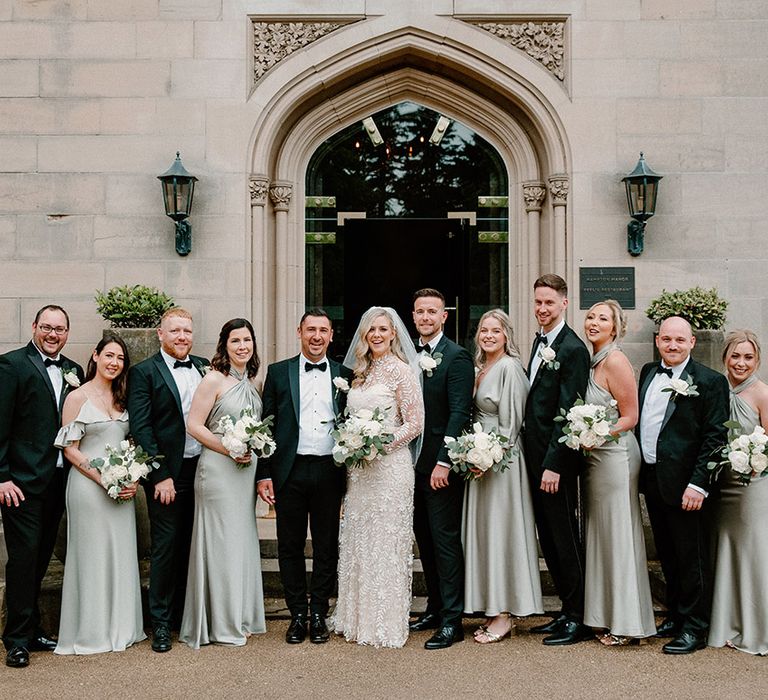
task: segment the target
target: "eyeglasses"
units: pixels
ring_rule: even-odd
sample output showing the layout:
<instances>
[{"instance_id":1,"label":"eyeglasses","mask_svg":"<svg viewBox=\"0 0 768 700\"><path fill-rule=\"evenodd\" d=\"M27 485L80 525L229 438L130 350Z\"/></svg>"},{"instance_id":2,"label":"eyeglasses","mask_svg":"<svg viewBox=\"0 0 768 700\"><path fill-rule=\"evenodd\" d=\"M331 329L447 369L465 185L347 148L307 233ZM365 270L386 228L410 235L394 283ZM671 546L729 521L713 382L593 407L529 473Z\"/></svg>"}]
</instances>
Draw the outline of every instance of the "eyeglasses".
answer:
<instances>
[{"instance_id":1,"label":"eyeglasses","mask_svg":"<svg viewBox=\"0 0 768 700\"><path fill-rule=\"evenodd\" d=\"M68 333L69 328L60 326L54 327L47 324L40 324L37 327L43 334L47 335L54 332L57 336L61 336Z\"/></svg>"}]
</instances>

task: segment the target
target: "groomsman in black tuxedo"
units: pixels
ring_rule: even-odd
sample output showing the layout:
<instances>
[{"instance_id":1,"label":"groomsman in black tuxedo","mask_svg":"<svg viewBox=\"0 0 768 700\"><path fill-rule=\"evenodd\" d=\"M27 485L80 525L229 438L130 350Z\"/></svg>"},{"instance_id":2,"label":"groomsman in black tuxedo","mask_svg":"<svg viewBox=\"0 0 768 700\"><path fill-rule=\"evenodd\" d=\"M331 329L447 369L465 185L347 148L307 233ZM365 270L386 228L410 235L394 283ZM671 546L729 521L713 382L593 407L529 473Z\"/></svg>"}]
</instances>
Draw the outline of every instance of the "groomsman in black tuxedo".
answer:
<instances>
[{"instance_id":1,"label":"groomsman in black tuxedo","mask_svg":"<svg viewBox=\"0 0 768 700\"><path fill-rule=\"evenodd\" d=\"M29 651L52 651L57 645L41 631L38 601L41 583L51 558L64 505L65 463L61 452L53 446L61 422L61 408L70 385L78 385L83 378L82 368L61 354L69 335L69 317L61 306L49 305L38 311L32 325L33 339L24 347L0 356L0 502L8 560L6 567L6 589L7 619L3 635L7 667L26 667L29 663Z\"/></svg>"},{"instance_id":2,"label":"groomsman in black tuxedo","mask_svg":"<svg viewBox=\"0 0 768 700\"><path fill-rule=\"evenodd\" d=\"M474 381L474 366L469 352L442 334L447 315L443 293L429 288L417 291L414 295L413 318L419 337L415 342L417 350L431 357L429 368L424 370L423 385L425 420L422 449L415 468L414 529L427 587L428 598L426 611L409 625L415 631L430 629L437 630L425 644L425 649L439 649L448 647L464 638L461 620L464 597L464 564L461 530L464 483L462 476L451 470L444 437L458 437L470 421Z\"/></svg>"},{"instance_id":3,"label":"groomsman in black tuxedo","mask_svg":"<svg viewBox=\"0 0 768 700\"><path fill-rule=\"evenodd\" d=\"M206 360L190 354L193 341L193 320L186 310L176 307L167 311L162 318L158 332L161 348L157 354L130 368L128 384L128 405L130 432L139 445L150 455L161 455L160 467L150 473L149 480L144 483L149 515L151 536L149 608L153 631L152 649L158 653L171 650L171 628L178 629L183 612L194 509L194 476L201 449L200 444L186 433L186 424L193 395L202 378Z\"/></svg>"},{"instance_id":4,"label":"groomsman in black tuxedo","mask_svg":"<svg viewBox=\"0 0 768 700\"><path fill-rule=\"evenodd\" d=\"M543 643L549 645L568 645L593 637L592 630L583 624L584 598L584 554L578 526L578 475L582 465L580 454L559 442L563 424L554 420L562 409L569 410L579 398L585 396L589 373L590 357L585 345L565 322L564 313L568 304L566 281L554 274L545 274L534 282L534 312L540 327L533 344L528 370L531 385L526 404L524 444L539 540L544 557L562 603L561 613L549 623L532 628L531 632L546 634Z\"/></svg>"},{"instance_id":5,"label":"groomsman in black tuxedo","mask_svg":"<svg viewBox=\"0 0 768 700\"><path fill-rule=\"evenodd\" d=\"M259 496L267 503L275 506L279 565L286 602L292 618L286 634L286 643L293 644L304 642L308 632L312 643L324 643L330 639L326 619L337 576L339 523L341 503L345 487L345 469L334 464L331 454L334 442L330 434L336 415L345 408L346 393L334 387L333 380L339 376L351 381L352 372L326 356L327 350L334 336L329 315L323 309L310 309L301 319L297 332L301 347L301 354L268 366L263 393L263 416L274 416L273 433L277 447L273 455L257 462L257 488ZM304 552L308 522L312 540L313 564L308 601L307 578Z\"/></svg>"},{"instance_id":6,"label":"groomsman in black tuxedo","mask_svg":"<svg viewBox=\"0 0 768 700\"><path fill-rule=\"evenodd\" d=\"M671 317L662 322L656 341L662 363L649 363L641 370L639 395L640 415L637 432L643 458L641 477L655 542L665 579L668 616L658 629L658 636L674 638L662 648L668 654L688 654L706 646L711 604L711 567L707 529L710 475L707 465L714 453L727 442L727 430L724 424L729 418L729 386L724 376L694 361L689 355L696 342L689 323L680 317Z\"/></svg>"}]
</instances>

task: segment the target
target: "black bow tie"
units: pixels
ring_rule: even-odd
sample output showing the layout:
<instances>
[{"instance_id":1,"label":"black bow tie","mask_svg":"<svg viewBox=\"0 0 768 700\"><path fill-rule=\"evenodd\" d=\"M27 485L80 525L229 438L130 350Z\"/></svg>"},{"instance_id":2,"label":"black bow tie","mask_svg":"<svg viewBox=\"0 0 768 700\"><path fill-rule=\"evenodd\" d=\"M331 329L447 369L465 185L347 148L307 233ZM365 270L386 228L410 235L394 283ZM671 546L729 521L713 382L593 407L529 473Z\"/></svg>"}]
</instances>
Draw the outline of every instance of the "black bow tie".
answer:
<instances>
[{"instance_id":1,"label":"black bow tie","mask_svg":"<svg viewBox=\"0 0 768 700\"><path fill-rule=\"evenodd\" d=\"M194 366L191 360L182 361L180 360L175 360L173 367L174 369L179 368L186 368L190 369Z\"/></svg>"},{"instance_id":2,"label":"black bow tie","mask_svg":"<svg viewBox=\"0 0 768 700\"><path fill-rule=\"evenodd\" d=\"M539 343L543 345L548 345L548 340L546 334L536 332L536 338L538 342Z\"/></svg>"},{"instance_id":3,"label":"black bow tie","mask_svg":"<svg viewBox=\"0 0 768 700\"><path fill-rule=\"evenodd\" d=\"M673 372L671 368L666 368L660 364L659 364L656 369L656 374L665 374L669 377L672 378L673 376Z\"/></svg>"},{"instance_id":4,"label":"black bow tie","mask_svg":"<svg viewBox=\"0 0 768 700\"><path fill-rule=\"evenodd\" d=\"M307 362L304 366L305 372L309 372L313 370L318 370L324 373L327 367L327 362L324 361L319 363L315 364Z\"/></svg>"},{"instance_id":5,"label":"black bow tie","mask_svg":"<svg viewBox=\"0 0 768 700\"><path fill-rule=\"evenodd\" d=\"M422 346L418 340L414 343L417 352L421 352L423 351L431 355L432 349L428 343L423 345Z\"/></svg>"},{"instance_id":6,"label":"black bow tie","mask_svg":"<svg viewBox=\"0 0 768 700\"><path fill-rule=\"evenodd\" d=\"M44 363L46 367L55 366L61 368L63 367L63 360L60 358L55 360L51 358L45 358Z\"/></svg>"}]
</instances>

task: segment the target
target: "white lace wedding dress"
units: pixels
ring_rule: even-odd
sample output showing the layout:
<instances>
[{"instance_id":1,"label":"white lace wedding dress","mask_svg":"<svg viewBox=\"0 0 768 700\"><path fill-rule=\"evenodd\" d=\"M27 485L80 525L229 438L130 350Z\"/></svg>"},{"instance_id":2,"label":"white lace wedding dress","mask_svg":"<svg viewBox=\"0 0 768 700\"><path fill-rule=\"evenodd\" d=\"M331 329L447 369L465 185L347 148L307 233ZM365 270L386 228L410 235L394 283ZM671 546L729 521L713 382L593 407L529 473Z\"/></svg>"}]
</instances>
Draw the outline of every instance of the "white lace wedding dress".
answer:
<instances>
[{"instance_id":1,"label":"white lace wedding dress","mask_svg":"<svg viewBox=\"0 0 768 700\"><path fill-rule=\"evenodd\" d=\"M387 453L361 468L349 468L341 525L337 607L331 621L332 627L349 641L380 647L402 647L407 640L412 578L412 529L414 478L413 461L407 445L423 431L424 411L420 386L410 367L390 354L374 361L365 382L349 391L347 404L350 412L361 408L386 409L388 426L395 437L387 447Z\"/></svg>"}]
</instances>

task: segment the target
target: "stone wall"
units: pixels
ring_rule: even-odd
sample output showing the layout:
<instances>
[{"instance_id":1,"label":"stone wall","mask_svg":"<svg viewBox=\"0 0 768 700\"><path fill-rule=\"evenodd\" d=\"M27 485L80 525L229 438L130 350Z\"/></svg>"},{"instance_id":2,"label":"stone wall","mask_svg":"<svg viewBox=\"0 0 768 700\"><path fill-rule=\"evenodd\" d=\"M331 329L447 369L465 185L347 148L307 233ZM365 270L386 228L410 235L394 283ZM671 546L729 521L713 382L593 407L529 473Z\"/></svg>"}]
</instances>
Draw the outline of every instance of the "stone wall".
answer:
<instances>
[{"instance_id":1,"label":"stone wall","mask_svg":"<svg viewBox=\"0 0 768 700\"><path fill-rule=\"evenodd\" d=\"M220 323L235 315L257 315L265 300L252 294L250 198L248 191L253 126L266 103L254 78L249 15L289 19L377 20L438 32L456 22L473 23L535 16L566 21L562 80L541 67L538 80L564 94L558 109L571 159L568 221L568 273L575 288L579 266L636 266L637 310L631 312L627 348L636 364L651 358L651 325L641 311L661 289L716 286L731 303L728 326L749 326L768 338L768 315L761 284L766 254L758 234L763 176L768 160L768 63L764 49L768 23L768 2L757 0L443 0L415 3L409 0L0 0L0 352L26 342L35 308L51 300L65 305L72 315L71 354L81 361L101 334L102 323L95 311L92 292L117 284L140 283L162 287L196 315L199 351L210 354ZM626 202L620 178L633 168L641 149L652 167L663 175L656 215L647 225L645 253L635 260L626 253ZM192 215L193 252L185 259L173 252L173 223L164 216L157 176L169 166L179 149L186 167L199 178ZM304 71L312 71L315 58L347 50L344 27L286 57ZM502 39L475 28L477 52ZM574 310L572 320L578 327L584 314Z\"/></svg>"}]
</instances>

